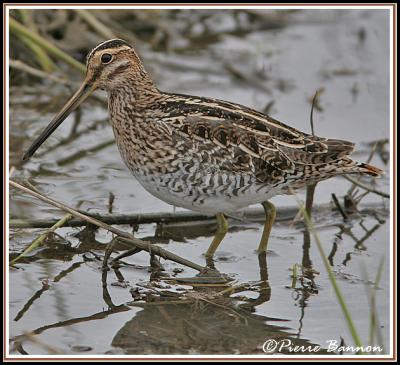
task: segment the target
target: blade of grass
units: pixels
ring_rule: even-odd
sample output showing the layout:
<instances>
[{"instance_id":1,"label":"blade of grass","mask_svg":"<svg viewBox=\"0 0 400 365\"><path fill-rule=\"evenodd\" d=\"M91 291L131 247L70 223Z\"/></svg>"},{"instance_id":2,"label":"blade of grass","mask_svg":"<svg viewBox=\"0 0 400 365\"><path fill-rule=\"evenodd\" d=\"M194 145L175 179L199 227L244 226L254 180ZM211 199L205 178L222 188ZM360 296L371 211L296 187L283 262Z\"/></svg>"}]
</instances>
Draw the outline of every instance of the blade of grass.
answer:
<instances>
[{"instance_id":1,"label":"blade of grass","mask_svg":"<svg viewBox=\"0 0 400 365\"><path fill-rule=\"evenodd\" d=\"M328 260L326 256L321 242L313 224L302 202L298 199L297 195L293 193L294 196L299 206L299 208L303 215L307 228L312 234L317 245L318 250L321 256L323 263L328 274L329 279L331 283L346 321L348 328L356 346L362 348L362 343L355 326L349 310L339 287ZM364 354L360 350L359 354Z\"/></svg>"},{"instance_id":2,"label":"blade of grass","mask_svg":"<svg viewBox=\"0 0 400 365\"><path fill-rule=\"evenodd\" d=\"M382 256L375 279L375 281L373 291L373 300L374 298L373 307L373 311L375 315L375 323L376 327L375 328L378 344L380 345L384 353L383 337L380 329L379 322L377 315L376 304L376 292L379 286L383 270L384 264L384 259Z\"/></svg>"},{"instance_id":3,"label":"blade of grass","mask_svg":"<svg viewBox=\"0 0 400 365\"><path fill-rule=\"evenodd\" d=\"M21 40L30 48L35 55L37 60L41 67L45 72L51 72L55 70L56 66L44 49L25 36L20 36ZM37 29L33 21L31 12L26 9L19 9L19 13L20 13L23 24L33 31L37 33Z\"/></svg>"},{"instance_id":4,"label":"blade of grass","mask_svg":"<svg viewBox=\"0 0 400 365\"><path fill-rule=\"evenodd\" d=\"M292 268L292 279L291 288L295 289L294 288L296 287L297 277L297 269L298 265L296 264L294 264Z\"/></svg>"},{"instance_id":5,"label":"blade of grass","mask_svg":"<svg viewBox=\"0 0 400 365\"><path fill-rule=\"evenodd\" d=\"M312 209L317 182L307 185L306 190L306 204L305 208L309 216L311 217ZM312 100L311 110L310 115L310 123L312 135L315 136L314 125L314 121L313 117L314 107L317 102L319 94L319 90L317 90Z\"/></svg>"},{"instance_id":6,"label":"blade of grass","mask_svg":"<svg viewBox=\"0 0 400 365\"><path fill-rule=\"evenodd\" d=\"M98 33L102 36L107 39L111 39L116 38L116 37L113 32L96 18L92 13L87 10L83 9L75 9L75 12L93 28Z\"/></svg>"},{"instance_id":7,"label":"blade of grass","mask_svg":"<svg viewBox=\"0 0 400 365\"><path fill-rule=\"evenodd\" d=\"M16 20L10 16L9 21L10 31L14 32L18 36L27 38L44 49L50 54L56 57L69 65L73 67L82 73L86 73L86 68L84 64L76 60L60 49L52 44L48 41L38 34L32 31L20 23Z\"/></svg>"},{"instance_id":8,"label":"blade of grass","mask_svg":"<svg viewBox=\"0 0 400 365\"><path fill-rule=\"evenodd\" d=\"M38 237L27 247L26 247L24 251L10 262L10 265L13 265L19 260L38 247L42 244L48 235L48 234L53 232L57 229L61 227L72 218L72 214L66 214L55 224Z\"/></svg>"},{"instance_id":9,"label":"blade of grass","mask_svg":"<svg viewBox=\"0 0 400 365\"><path fill-rule=\"evenodd\" d=\"M369 340L369 344L373 344L375 340L377 336L378 344L382 349L384 349L382 337L380 332L379 323L377 315L376 304L376 295L381 279L384 266L384 259L383 256L380 260L372 289L366 284L367 293L370 305L370 321ZM365 283L369 282L367 268L363 264L361 267L363 274Z\"/></svg>"},{"instance_id":10,"label":"blade of grass","mask_svg":"<svg viewBox=\"0 0 400 365\"><path fill-rule=\"evenodd\" d=\"M371 292L371 296L370 300L371 306L370 327L371 325L370 332L371 343L370 341L371 344L374 339L374 338L376 334L380 343L378 344L382 346L383 349L383 344L380 340L379 331L379 322L377 317L376 302L376 294L382 274L384 265L384 260L385 259L381 258L375 279L374 285Z\"/></svg>"}]
</instances>

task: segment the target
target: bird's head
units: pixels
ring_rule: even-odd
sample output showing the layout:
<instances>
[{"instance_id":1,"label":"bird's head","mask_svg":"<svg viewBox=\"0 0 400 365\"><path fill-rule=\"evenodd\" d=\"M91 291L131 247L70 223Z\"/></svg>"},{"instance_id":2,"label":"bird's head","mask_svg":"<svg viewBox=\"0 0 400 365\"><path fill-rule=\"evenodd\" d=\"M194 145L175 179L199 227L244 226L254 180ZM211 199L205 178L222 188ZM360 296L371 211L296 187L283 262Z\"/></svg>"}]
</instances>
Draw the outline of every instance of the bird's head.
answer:
<instances>
[{"instance_id":1,"label":"bird's head","mask_svg":"<svg viewBox=\"0 0 400 365\"><path fill-rule=\"evenodd\" d=\"M84 83L92 89L100 88L104 90L111 91L116 88L124 87L128 80L137 79L144 73L144 69L140 60L133 48L126 41L119 39L113 39L102 43L97 46L88 54L86 63L87 69L86 77Z\"/></svg>"},{"instance_id":2,"label":"bird's head","mask_svg":"<svg viewBox=\"0 0 400 365\"><path fill-rule=\"evenodd\" d=\"M147 84L152 86L152 81L148 78L140 60L133 48L126 41L119 39L113 39L102 43L97 46L88 54L86 65L87 67L86 76L81 86L33 143L23 156L23 160L28 160L43 143L69 115L73 111L96 89L102 89L108 92L112 92L117 89L123 89L126 87L135 88L135 85L140 85Z\"/></svg>"}]
</instances>

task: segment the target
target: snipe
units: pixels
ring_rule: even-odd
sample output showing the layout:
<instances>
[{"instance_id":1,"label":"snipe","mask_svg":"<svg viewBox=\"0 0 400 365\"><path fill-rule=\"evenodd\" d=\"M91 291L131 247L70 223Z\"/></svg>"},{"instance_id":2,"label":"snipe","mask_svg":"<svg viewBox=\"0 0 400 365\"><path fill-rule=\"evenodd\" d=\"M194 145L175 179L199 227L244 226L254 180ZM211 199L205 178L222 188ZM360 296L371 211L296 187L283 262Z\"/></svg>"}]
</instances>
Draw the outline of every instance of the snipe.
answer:
<instances>
[{"instance_id":1,"label":"snipe","mask_svg":"<svg viewBox=\"0 0 400 365\"><path fill-rule=\"evenodd\" d=\"M28 159L75 108L97 88L106 90L108 95L110 118L119 151L128 168L147 191L167 203L200 212L217 214L218 230L206 254L212 256L222 240L228 228L224 213L233 212L252 204L261 203L266 211L266 221L258 252L265 252L270 232L275 216L275 207L267 200L277 194L287 194L294 189L341 174L363 173L378 176L382 171L370 165L355 162L347 156L354 150L354 144L347 141L318 137L301 132L257 111L235 103L209 98L161 92L146 72L134 49L123 40L115 39L100 44L90 52L87 58L87 73L83 84L30 147L22 159Z\"/></svg>"}]
</instances>

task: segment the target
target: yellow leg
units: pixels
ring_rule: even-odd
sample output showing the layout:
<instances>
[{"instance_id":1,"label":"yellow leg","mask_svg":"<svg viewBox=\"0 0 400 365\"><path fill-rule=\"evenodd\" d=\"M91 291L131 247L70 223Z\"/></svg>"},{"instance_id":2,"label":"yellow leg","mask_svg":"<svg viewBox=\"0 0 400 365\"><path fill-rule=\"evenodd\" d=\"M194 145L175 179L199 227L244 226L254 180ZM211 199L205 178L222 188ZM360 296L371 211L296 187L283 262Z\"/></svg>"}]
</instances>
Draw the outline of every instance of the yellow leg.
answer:
<instances>
[{"instance_id":1,"label":"yellow leg","mask_svg":"<svg viewBox=\"0 0 400 365\"><path fill-rule=\"evenodd\" d=\"M228 230L228 223L226 219L222 213L218 213L216 216L217 220L217 230L215 234L214 238L207 251L205 255L208 257L212 257L223 239L226 234Z\"/></svg>"},{"instance_id":2,"label":"yellow leg","mask_svg":"<svg viewBox=\"0 0 400 365\"><path fill-rule=\"evenodd\" d=\"M262 203L265 212L266 218L262 235L258 250L259 253L263 252L267 252L266 251L271 230L271 229L276 217L276 211L275 206L271 203L267 201Z\"/></svg>"}]
</instances>

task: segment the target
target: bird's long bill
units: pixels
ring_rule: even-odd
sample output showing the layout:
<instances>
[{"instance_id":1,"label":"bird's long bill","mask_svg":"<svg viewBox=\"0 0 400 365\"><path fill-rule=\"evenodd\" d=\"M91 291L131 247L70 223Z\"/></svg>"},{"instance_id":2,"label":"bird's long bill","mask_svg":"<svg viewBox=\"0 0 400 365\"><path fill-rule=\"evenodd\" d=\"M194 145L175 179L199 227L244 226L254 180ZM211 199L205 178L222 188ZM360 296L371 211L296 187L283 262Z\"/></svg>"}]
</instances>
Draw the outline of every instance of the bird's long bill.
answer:
<instances>
[{"instance_id":1,"label":"bird's long bill","mask_svg":"<svg viewBox=\"0 0 400 365\"><path fill-rule=\"evenodd\" d=\"M94 86L90 85L85 81L78 90L70 99L62 109L53 119L49 124L42 132L38 138L36 139L25 153L22 158L24 161L30 158L36 151L45 141L58 127L68 116L74 110L92 93L95 88Z\"/></svg>"}]
</instances>

